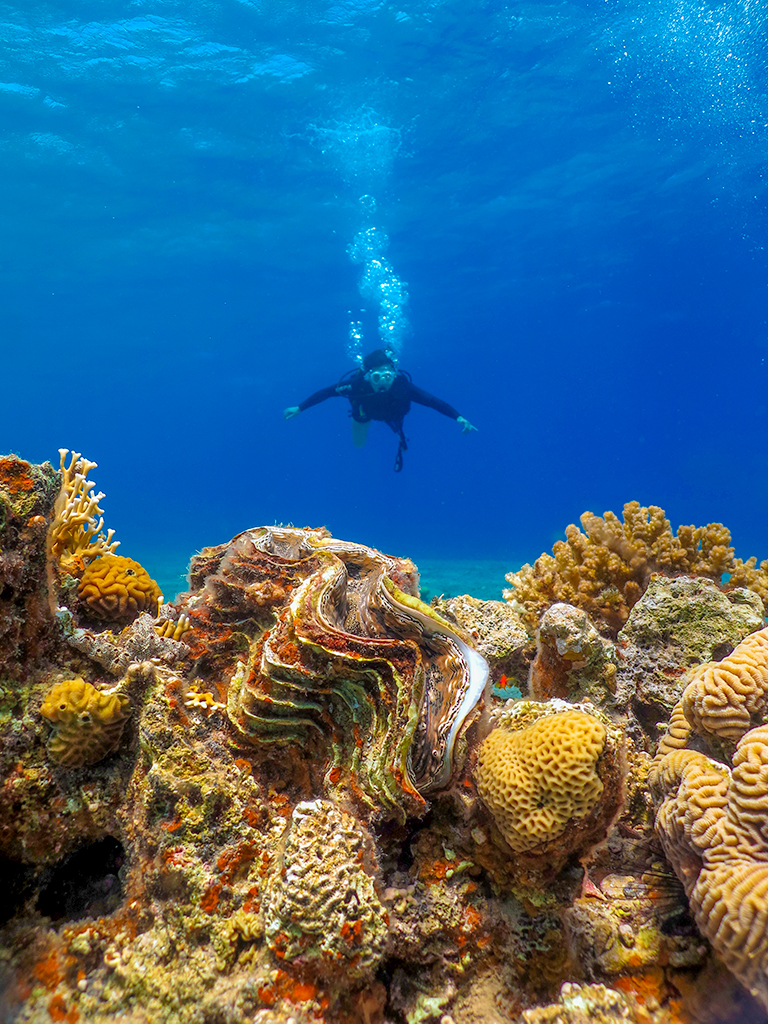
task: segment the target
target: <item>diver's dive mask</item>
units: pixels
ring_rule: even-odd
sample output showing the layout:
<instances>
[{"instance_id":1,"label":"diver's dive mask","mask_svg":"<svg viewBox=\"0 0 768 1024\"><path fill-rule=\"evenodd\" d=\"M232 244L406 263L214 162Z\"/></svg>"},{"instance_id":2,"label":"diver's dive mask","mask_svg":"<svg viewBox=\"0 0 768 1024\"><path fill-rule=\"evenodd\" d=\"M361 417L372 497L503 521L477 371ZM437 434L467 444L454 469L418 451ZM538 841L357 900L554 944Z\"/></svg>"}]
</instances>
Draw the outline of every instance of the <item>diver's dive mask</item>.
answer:
<instances>
[{"instance_id":1,"label":"diver's dive mask","mask_svg":"<svg viewBox=\"0 0 768 1024\"><path fill-rule=\"evenodd\" d=\"M397 376L397 371L391 367L376 367L365 373L364 377L370 384L374 391L379 392L384 391L389 389Z\"/></svg>"}]
</instances>

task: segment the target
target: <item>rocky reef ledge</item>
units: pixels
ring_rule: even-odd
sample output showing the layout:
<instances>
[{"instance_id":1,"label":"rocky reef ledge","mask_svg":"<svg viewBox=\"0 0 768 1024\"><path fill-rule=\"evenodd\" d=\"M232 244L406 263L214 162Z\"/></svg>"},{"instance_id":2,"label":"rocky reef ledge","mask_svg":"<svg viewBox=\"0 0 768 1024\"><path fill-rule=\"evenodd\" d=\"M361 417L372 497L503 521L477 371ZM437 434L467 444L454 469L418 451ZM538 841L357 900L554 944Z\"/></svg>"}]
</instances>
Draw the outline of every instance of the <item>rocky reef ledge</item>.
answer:
<instances>
[{"instance_id":1,"label":"rocky reef ledge","mask_svg":"<svg viewBox=\"0 0 768 1024\"><path fill-rule=\"evenodd\" d=\"M592 517L551 556L512 575L508 601L421 599L415 564L315 529L257 526L192 558L188 591L168 605L141 564L116 553L85 458L62 449L59 468L0 457L0 1022L134 1024L609 1024L765 1024L768 1020L768 783L768 635L764 630L765 565L736 562L720 524L673 535L660 510L627 505L625 519Z\"/></svg>"}]
</instances>

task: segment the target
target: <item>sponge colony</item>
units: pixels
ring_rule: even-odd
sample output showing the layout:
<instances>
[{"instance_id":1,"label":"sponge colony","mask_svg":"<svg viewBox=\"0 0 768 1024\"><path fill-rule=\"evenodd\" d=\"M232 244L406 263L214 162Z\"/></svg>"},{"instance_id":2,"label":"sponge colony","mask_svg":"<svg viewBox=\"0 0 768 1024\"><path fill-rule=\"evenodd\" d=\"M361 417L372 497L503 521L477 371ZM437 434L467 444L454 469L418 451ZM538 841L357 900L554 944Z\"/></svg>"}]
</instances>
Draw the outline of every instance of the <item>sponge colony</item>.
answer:
<instances>
[{"instance_id":1,"label":"sponge colony","mask_svg":"<svg viewBox=\"0 0 768 1024\"><path fill-rule=\"evenodd\" d=\"M517 731L501 727L492 730L480 748L477 775L478 790L508 845L517 853L532 852L561 836L572 821L587 818L600 802L604 787L596 766L606 744L607 729L598 719L576 709L548 715Z\"/></svg>"},{"instance_id":2,"label":"sponge colony","mask_svg":"<svg viewBox=\"0 0 768 1024\"><path fill-rule=\"evenodd\" d=\"M86 567L78 588L78 597L93 616L106 622L129 623L143 612L157 613L159 602L162 596L159 587L140 564L130 558L109 554L99 558Z\"/></svg>"},{"instance_id":3,"label":"sponge colony","mask_svg":"<svg viewBox=\"0 0 768 1024\"><path fill-rule=\"evenodd\" d=\"M41 707L41 714L55 726L48 742L48 751L52 760L67 767L78 767L97 763L119 746L125 722L130 713L128 698L123 695L101 692L80 677L57 683L48 693Z\"/></svg>"}]
</instances>

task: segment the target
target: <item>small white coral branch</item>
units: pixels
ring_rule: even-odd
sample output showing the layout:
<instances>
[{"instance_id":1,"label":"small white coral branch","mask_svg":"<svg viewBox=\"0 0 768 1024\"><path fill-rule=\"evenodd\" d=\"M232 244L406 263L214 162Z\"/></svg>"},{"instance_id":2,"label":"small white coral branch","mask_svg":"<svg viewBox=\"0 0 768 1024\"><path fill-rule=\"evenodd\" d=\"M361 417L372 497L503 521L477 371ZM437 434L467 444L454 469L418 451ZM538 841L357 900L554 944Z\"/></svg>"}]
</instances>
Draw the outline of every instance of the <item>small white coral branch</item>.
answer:
<instances>
[{"instance_id":1,"label":"small white coral branch","mask_svg":"<svg viewBox=\"0 0 768 1024\"><path fill-rule=\"evenodd\" d=\"M49 549L52 557L61 562L80 558L86 565L101 555L113 553L120 542L111 540L115 532L111 529L104 535L103 531L104 519L99 503L104 497L103 491L93 494L94 482L87 479L87 473L97 465L73 451L68 466L67 461L68 449L59 449L62 486L54 507L54 519L49 532Z\"/></svg>"}]
</instances>

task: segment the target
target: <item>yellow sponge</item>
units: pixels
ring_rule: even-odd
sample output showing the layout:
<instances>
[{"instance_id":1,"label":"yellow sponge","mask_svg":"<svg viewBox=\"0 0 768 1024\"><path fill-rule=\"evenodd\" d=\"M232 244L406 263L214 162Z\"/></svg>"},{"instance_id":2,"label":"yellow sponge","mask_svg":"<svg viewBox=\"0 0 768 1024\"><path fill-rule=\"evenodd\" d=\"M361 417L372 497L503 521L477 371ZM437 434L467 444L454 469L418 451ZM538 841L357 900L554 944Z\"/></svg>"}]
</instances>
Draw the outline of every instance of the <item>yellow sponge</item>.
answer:
<instances>
[{"instance_id":1,"label":"yellow sponge","mask_svg":"<svg viewBox=\"0 0 768 1024\"><path fill-rule=\"evenodd\" d=\"M126 720L130 714L129 700L125 695L100 691L79 677L57 683L48 693L41 707L41 714L55 726L48 742L48 751L53 761L69 767L77 767L96 763L115 750L120 741Z\"/></svg>"}]
</instances>

